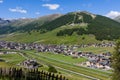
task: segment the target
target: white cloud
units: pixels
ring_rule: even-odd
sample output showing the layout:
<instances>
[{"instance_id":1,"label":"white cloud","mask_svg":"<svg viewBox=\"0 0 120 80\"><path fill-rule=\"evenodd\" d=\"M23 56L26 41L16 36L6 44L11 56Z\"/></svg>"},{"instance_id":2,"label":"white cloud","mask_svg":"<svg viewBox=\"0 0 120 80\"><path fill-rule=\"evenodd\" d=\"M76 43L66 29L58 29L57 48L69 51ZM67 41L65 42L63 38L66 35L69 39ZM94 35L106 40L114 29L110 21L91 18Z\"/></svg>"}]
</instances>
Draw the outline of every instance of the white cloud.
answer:
<instances>
[{"instance_id":1,"label":"white cloud","mask_svg":"<svg viewBox=\"0 0 120 80\"><path fill-rule=\"evenodd\" d=\"M34 13L37 15L38 15L41 13L39 12Z\"/></svg>"},{"instance_id":2,"label":"white cloud","mask_svg":"<svg viewBox=\"0 0 120 80\"><path fill-rule=\"evenodd\" d=\"M17 7L15 8L9 8L9 11L13 12L26 13L27 13L27 10L20 8L22 7Z\"/></svg>"},{"instance_id":3,"label":"white cloud","mask_svg":"<svg viewBox=\"0 0 120 80\"><path fill-rule=\"evenodd\" d=\"M3 0L0 0L0 3L3 3Z\"/></svg>"},{"instance_id":4,"label":"white cloud","mask_svg":"<svg viewBox=\"0 0 120 80\"><path fill-rule=\"evenodd\" d=\"M49 8L51 10L55 10L59 8L61 6L58 4L44 4L41 6Z\"/></svg>"},{"instance_id":5,"label":"white cloud","mask_svg":"<svg viewBox=\"0 0 120 80\"><path fill-rule=\"evenodd\" d=\"M106 16L112 18L112 19L118 16L120 16L120 12L116 11L110 11L109 13L104 16Z\"/></svg>"}]
</instances>

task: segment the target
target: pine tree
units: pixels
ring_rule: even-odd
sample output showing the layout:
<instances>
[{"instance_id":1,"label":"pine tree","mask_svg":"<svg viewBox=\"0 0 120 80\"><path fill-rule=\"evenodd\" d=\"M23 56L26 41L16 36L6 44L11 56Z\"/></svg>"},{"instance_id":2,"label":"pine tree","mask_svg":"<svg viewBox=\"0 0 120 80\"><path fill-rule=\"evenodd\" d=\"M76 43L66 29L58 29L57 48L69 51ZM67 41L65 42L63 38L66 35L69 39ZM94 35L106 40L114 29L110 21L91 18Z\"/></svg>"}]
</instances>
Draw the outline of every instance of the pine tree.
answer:
<instances>
[{"instance_id":1,"label":"pine tree","mask_svg":"<svg viewBox=\"0 0 120 80\"><path fill-rule=\"evenodd\" d=\"M115 51L114 52L112 58L112 64L113 70L114 68L112 80L120 80L120 41L119 39L116 43Z\"/></svg>"}]
</instances>

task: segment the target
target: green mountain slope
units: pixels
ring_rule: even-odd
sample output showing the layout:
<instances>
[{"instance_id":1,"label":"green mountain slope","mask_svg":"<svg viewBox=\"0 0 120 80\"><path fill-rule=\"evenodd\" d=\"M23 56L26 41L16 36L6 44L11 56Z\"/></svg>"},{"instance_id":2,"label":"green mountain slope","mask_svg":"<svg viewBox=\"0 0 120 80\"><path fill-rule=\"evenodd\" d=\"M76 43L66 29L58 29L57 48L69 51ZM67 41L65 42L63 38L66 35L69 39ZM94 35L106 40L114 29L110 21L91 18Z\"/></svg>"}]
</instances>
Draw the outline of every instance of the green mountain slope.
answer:
<instances>
[{"instance_id":1,"label":"green mountain slope","mask_svg":"<svg viewBox=\"0 0 120 80\"><path fill-rule=\"evenodd\" d=\"M21 32L28 32L32 30L36 30L36 27L40 26L53 20L61 16L61 14L51 14L53 15L49 15L38 18L33 19L27 18L29 19L21 19L13 20L9 23L8 24L7 22L5 26L1 26L0 29L0 34L9 34L10 33L19 31L19 32L23 31Z\"/></svg>"},{"instance_id":2,"label":"green mountain slope","mask_svg":"<svg viewBox=\"0 0 120 80\"><path fill-rule=\"evenodd\" d=\"M98 15L92 22L92 23L88 25L88 33L90 34L94 34L96 37L96 39L101 40L105 39L106 40L112 40L120 38L120 23L117 22L113 20L103 16Z\"/></svg>"},{"instance_id":3,"label":"green mountain slope","mask_svg":"<svg viewBox=\"0 0 120 80\"><path fill-rule=\"evenodd\" d=\"M67 25L73 26L73 29L66 29L62 30L57 33L57 36L63 36L67 35L71 36L74 33L78 33L76 34L81 35L86 34L86 35L90 34L95 35L96 39L99 40L111 40L118 39L120 37L119 33L120 35L120 23L117 22L109 18L103 16L97 15L92 14L87 12L73 12L75 13L70 13L58 18L47 24L45 24L38 28L41 29L42 32L45 32L53 30L64 25L68 26ZM79 26L81 26L81 24L86 24L88 25L87 28L80 28ZM74 26L78 26L78 27L79 28L74 28Z\"/></svg>"},{"instance_id":4,"label":"green mountain slope","mask_svg":"<svg viewBox=\"0 0 120 80\"><path fill-rule=\"evenodd\" d=\"M79 24L84 23L90 23L95 17L95 15L85 12L72 12L70 13L69 13L58 18L50 22L39 27L39 29L43 30L41 29L49 31L62 26L65 25Z\"/></svg>"},{"instance_id":5,"label":"green mountain slope","mask_svg":"<svg viewBox=\"0 0 120 80\"><path fill-rule=\"evenodd\" d=\"M28 43L34 42L38 43L51 44L86 44L96 42L94 43L100 42L96 40L94 35L83 35L81 36L74 34L71 36L56 36L56 33L63 28L61 27L62 28L58 28L52 31L44 33L45 34L40 34L40 32L34 31L31 32L31 34L27 33L16 33L5 36L7 37L1 38L0 39L1 40L3 40L17 42L22 42L25 43L23 42Z\"/></svg>"},{"instance_id":6,"label":"green mountain slope","mask_svg":"<svg viewBox=\"0 0 120 80\"><path fill-rule=\"evenodd\" d=\"M1 40L15 41L18 42L35 42L51 44L79 44L83 43L84 44L91 43L95 43L100 41L101 40L111 40L118 39L120 36L120 23L117 22L109 18L99 15L92 14L84 11L82 12L72 12L58 17L53 19L51 19L53 17L46 17L40 20L40 19L36 21L35 20L29 24L20 27L17 32L15 31L14 33L1 38ZM21 30L22 32L22 33L20 32ZM49 20L50 19L50 22Z\"/></svg>"}]
</instances>

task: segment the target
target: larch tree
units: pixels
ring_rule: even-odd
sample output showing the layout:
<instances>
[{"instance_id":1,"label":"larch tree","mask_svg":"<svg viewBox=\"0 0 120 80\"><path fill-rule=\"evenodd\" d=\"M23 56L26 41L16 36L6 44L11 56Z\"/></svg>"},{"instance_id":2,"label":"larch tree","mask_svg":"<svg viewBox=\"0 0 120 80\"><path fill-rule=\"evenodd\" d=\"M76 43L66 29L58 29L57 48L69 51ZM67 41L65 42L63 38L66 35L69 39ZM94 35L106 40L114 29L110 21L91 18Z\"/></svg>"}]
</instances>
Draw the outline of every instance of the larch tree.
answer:
<instances>
[{"instance_id":1,"label":"larch tree","mask_svg":"<svg viewBox=\"0 0 120 80\"><path fill-rule=\"evenodd\" d=\"M115 50L112 56L112 65L113 71L112 80L120 80L120 41L119 39L116 43L116 45Z\"/></svg>"}]
</instances>

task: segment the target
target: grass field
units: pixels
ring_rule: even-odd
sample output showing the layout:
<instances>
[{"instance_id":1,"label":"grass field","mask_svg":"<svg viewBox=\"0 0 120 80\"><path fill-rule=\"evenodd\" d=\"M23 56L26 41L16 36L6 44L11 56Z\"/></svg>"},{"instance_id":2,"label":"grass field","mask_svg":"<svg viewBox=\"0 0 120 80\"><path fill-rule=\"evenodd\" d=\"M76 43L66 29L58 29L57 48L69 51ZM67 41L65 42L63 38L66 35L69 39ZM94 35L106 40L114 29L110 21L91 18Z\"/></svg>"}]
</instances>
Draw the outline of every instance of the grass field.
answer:
<instances>
[{"instance_id":1,"label":"grass field","mask_svg":"<svg viewBox=\"0 0 120 80\"><path fill-rule=\"evenodd\" d=\"M84 58L74 58L71 56L66 56L62 54L58 54L48 53L39 53L40 55L47 56L50 58L54 59L65 62L73 64L84 62L87 60Z\"/></svg>"},{"instance_id":2,"label":"grass field","mask_svg":"<svg viewBox=\"0 0 120 80\"><path fill-rule=\"evenodd\" d=\"M0 62L0 67L6 67L17 66L17 64L25 60L26 59L21 56L22 55L16 54L2 54L4 55L0 55L0 58L6 61L7 62Z\"/></svg>"},{"instance_id":3,"label":"grass field","mask_svg":"<svg viewBox=\"0 0 120 80\"><path fill-rule=\"evenodd\" d=\"M109 52L113 53L114 51L114 47L88 47L84 48L80 48L76 50L78 51L89 52L97 53L98 54L102 53Z\"/></svg>"},{"instance_id":4,"label":"grass field","mask_svg":"<svg viewBox=\"0 0 120 80\"><path fill-rule=\"evenodd\" d=\"M43 63L48 65L49 64L60 67L66 69L76 72L80 73L93 77L98 78L104 80L109 80L109 78L110 76L109 77L110 73L104 71L96 70L88 68L77 66L63 62L53 59L51 59L48 55L47 57L43 55L39 54L36 54L32 52L26 52L27 55L32 57Z\"/></svg>"}]
</instances>

